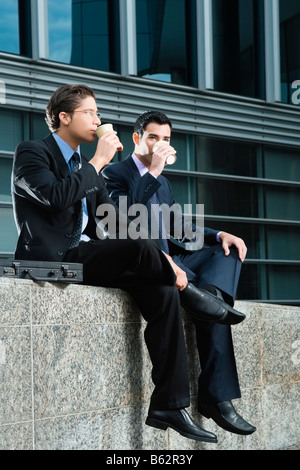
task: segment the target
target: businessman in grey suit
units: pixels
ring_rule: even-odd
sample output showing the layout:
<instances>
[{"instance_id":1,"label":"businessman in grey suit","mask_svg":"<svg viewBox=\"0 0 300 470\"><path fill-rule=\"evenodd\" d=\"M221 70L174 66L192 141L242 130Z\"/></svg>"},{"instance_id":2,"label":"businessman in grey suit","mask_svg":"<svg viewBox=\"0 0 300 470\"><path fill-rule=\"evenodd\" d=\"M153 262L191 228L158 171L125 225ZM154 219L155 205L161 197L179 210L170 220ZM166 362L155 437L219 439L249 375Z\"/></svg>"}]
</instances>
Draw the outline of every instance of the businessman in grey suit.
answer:
<instances>
[{"instance_id":1,"label":"businessman in grey suit","mask_svg":"<svg viewBox=\"0 0 300 470\"><path fill-rule=\"evenodd\" d=\"M154 386L146 424L164 430L170 427L184 436L192 439L213 443L217 442L217 437L196 424L185 410L190 404L189 378L180 304L180 294L189 302L188 283L185 277L177 274L172 263L156 242L148 238L133 239L120 237L118 223L116 230L103 238L99 236L97 210L104 206L113 208L118 222L118 209L109 196L100 170L110 162L117 150L123 149L116 132L112 130L98 140L95 154L88 160L80 151L80 143L93 143L96 138L96 130L101 122L94 93L88 86L77 84L60 86L51 96L46 109L46 118L51 134L40 140L21 142L15 150L12 177L12 190L14 214L18 232L18 239L15 254L16 259L83 263L83 283L91 285L116 287L126 289L133 297L147 323L144 335L152 363L152 375ZM211 322L232 323L243 319L223 303L204 291L196 290L191 293L198 298L193 313Z\"/></svg>"},{"instance_id":2,"label":"businessman in grey suit","mask_svg":"<svg viewBox=\"0 0 300 470\"><path fill-rule=\"evenodd\" d=\"M166 115L158 111L149 111L140 115L136 121L133 134L134 150L125 160L105 167L102 171L111 198L118 204L122 197L127 197L128 208L138 203L148 206L154 203L171 207L175 204L170 183L162 174L168 157L177 151L170 145L172 124ZM228 431L239 434L252 434L256 428L243 419L236 411L231 400L241 396L232 341L230 325L204 321L192 315L195 326L201 367L198 392L198 409L203 416L214 419L217 424ZM239 279L242 263L246 255L247 248L243 240L226 232L204 228L204 246L200 249L193 249L193 241L187 244L174 239L175 226L174 218L168 221L169 234L164 236L159 232L159 242L162 249L172 261L177 276L187 280L188 284L202 289L233 306ZM193 314L189 305L187 306L181 296L181 305ZM151 227L154 212L149 211L149 227ZM157 142L165 142L156 149L152 148Z\"/></svg>"}]
</instances>

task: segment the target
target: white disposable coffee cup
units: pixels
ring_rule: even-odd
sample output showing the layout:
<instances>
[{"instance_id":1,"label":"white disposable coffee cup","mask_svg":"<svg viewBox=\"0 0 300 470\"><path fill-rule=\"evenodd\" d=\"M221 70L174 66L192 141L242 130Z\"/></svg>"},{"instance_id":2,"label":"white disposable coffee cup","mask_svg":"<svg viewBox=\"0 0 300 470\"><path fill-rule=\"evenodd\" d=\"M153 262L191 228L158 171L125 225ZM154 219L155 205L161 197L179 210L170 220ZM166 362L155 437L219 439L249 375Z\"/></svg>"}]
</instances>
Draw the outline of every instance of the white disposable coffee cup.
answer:
<instances>
[{"instance_id":1,"label":"white disposable coffee cup","mask_svg":"<svg viewBox=\"0 0 300 470\"><path fill-rule=\"evenodd\" d=\"M113 130L113 125L109 123L105 124L98 126L95 132L99 139L100 138L107 132Z\"/></svg>"},{"instance_id":2,"label":"white disposable coffee cup","mask_svg":"<svg viewBox=\"0 0 300 470\"><path fill-rule=\"evenodd\" d=\"M166 164L171 165L175 163L177 159L176 155L170 155L167 157ZM163 141L159 141L155 143L152 150L155 152L159 146L164 144L168 145L167 142Z\"/></svg>"}]
</instances>

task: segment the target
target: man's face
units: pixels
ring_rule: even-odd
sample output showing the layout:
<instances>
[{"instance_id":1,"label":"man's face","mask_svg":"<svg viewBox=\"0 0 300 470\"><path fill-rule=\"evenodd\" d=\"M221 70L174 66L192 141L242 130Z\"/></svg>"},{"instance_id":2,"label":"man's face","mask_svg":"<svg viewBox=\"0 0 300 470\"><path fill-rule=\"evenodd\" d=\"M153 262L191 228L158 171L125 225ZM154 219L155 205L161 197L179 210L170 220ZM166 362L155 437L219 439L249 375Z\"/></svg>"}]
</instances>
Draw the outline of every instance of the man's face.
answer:
<instances>
[{"instance_id":1,"label":"man's face","mask_svg":"<svg viewBox=\"0 0 300 470\"><path fill-rule=\"evenodd\" d=\"M134 137L135 147L135 153L141 157L148 162L150 162L152 157L153 149L154 144L159 141L164 141L170 144L171 136L171 129L169 125L165 124L161 125L153 122L148 124L144 131L142 137L141 137L135 133L133 137Z\"/></svg>"},{"instance_id":2,"label":"man's face","mask_svg":"<svg viewBox=\"0 0 300 470\"><path fill-rule=\"evenodd\" d=\"M96 134L95 133L97 126L100 125L101 121L97 115L97 108L96 103L93 97L88 97L83 99L78 107L74 111L70 119L68 127L69 134L72 139L76 139L81 142L86 142L90 143L94 142Z\"/></svg>"}]
</instances>

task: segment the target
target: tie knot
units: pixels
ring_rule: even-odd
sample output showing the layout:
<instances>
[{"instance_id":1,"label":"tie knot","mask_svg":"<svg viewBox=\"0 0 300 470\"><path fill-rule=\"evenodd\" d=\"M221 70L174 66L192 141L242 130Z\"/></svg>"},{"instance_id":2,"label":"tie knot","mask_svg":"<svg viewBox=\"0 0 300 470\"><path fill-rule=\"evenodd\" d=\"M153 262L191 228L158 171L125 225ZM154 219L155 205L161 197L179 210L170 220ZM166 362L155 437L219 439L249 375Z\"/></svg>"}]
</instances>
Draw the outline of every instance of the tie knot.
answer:
<instances>
[{"instance_id":1,"label":"tie knot","mask_svg":"<svg viewBox=\"0 0 300 470\"><path fill-rule=\"evenodd\" d=\"M75 172L79 170L80 161L80 157L78 153L77 152L74 152L73 156L72 154L73 169L74 173Z\"/></svg>"}]
</instances>

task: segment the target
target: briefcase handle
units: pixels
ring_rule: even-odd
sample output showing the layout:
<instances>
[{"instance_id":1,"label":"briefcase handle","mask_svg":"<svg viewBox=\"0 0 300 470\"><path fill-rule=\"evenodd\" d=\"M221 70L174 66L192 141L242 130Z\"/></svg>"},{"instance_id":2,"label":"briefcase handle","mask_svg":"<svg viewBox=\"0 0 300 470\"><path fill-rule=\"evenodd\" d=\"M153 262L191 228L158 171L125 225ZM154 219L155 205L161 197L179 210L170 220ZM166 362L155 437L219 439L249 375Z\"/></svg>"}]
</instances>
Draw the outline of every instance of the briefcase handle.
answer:
<instances>
[{"instance_id":1,"label":"briefcase handle","mask_svg":"<svg viewBox=\"0 0 300 470\"><path fill-rule=\"evenodd\" d=\"M44 277L42 276L34 276L31 271L33 270L24 269L24 274L26 274L34 281L44 282L54 281L58 281L59 279L58 275L57 277L54 276L55 272L53 270L49 272L49 275Z\"/></svg>"}]
</instances>

